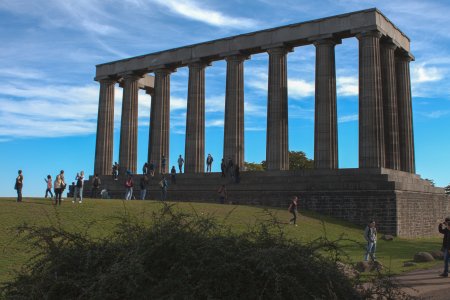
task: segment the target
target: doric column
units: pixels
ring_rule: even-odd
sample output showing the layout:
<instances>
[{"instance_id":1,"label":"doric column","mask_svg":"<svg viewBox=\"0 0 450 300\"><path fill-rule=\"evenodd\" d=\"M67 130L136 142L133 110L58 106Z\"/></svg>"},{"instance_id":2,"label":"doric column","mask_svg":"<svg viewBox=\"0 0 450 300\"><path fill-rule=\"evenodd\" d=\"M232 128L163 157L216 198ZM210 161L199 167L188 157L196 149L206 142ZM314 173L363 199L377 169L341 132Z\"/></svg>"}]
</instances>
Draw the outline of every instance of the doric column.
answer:
<instances>
[{"instance_id":1,"label":"doric column","mask_svg":"<svg viewBox=\"0 0 450 300\"><path fill-rule=\"evenodd\" d=\"M384 133L385 143L385 167L392 169L399 170L400 166L398 119L396 83L395 66L395 54L394 54L396 47L391 41L381 42L381 60L382 80L383 102Z\"/></svg>"},{"instance_id":2,"label":"doric column","mask_svg":"<svg viewBox=\"0 0 450 300\"><path fill-rule=\"evenodd\" d=\"M147 162L150 162L151 156L150 157L151 152L152 138L155 134L154 130L155 130L154 122L155 118L155 104L154 93L154 89L146 88L145 90L146 94L150 96L150 111L149 130L149 138L148 145Z\"/></svg>"},{"instance_id":3,"label":"doric column","mask_svg":"<svg viewBox=\"0 0 450 300\"><path fill-rule=\"evenodd\" d=\"M315 41L316 51L316 70L315 93L315 126L314 149L314 162L315 168L326 169L338 169L337 123L336 88L335 51L336 41L330 39Z\"/></svg>"},{"instance_id":4,"label":"doric column","mask_svg":"<svg viewBox=\"0 0 450 300\"><path fill-rule=\"evenodd\" d=\"M241 55L233 55L226 58L227 64L226 90L225 103L224 132L224 144L223 157L227 160L229 156L232 160L232 161L242 169L244 165L244 61L249 57Z\"/></svg>"},{"instance_id":5,"label":"doric column","mask_svg":"<svg viewBox=\"0 0 450 300\"><path fill-rule=\"evenodd\" d=\"M409 65L411 58L405 54L399 53L396 57L395 62L397 85L398 113L400 156L400 169L406 172L415 173L415 158L413 128L412 105L410 75L410 69Z\"/></svg>"},{"instance_id":6,"label":"doric column","mask_svg":"<svg viewBox=\"0 0 450 300\"><path fill-rule=\"evenodd\" d=\"M205 68L207 64L203 62L196 62L189 64L189 73L188 94L187 105L186 128L185 155L185 173L200 173L204 172L205 141Z\"/></svg>"},{"instance_id":7,"label":"doric column","mask_svg":"<svg viewBox=\"0 0 450 300\"><path fill-rule=\"evenodd\" d=\"M155 71L155 81L154 94L152 98L151 109L151 115L149 143L148 161L155 163L155 171L158 173L168 173L169 157L169 144L170 122L170 74L175 70L165 69L159 69ZM161 159L164 155L166 159L166 165L164 170L161 169Z\"/></svg>"},{"instance_id":8,"label":"doric column","mask_svg":"<svg viewBox=\"0 0 450 300\"><path fill-rule=\"evenodd\" d=\"M120 174L124 174L128 170L135 174L137 167L137 138L138 116L138 93L139 87L138 82L141 76L134 74L127 74L123 76L124 81L121 123L120 137L119 158L119 162Z\"/></svg>"},{"instance_id":9,"label":"doric column","mask_svg":"<svg viewBox=\"0 0 450 300\"><path fill-rule=\"evenodd\" d=\"M95 157L94 168L94 174L105 175L110 175L111 173L113 154L114 112L114 86L116 81L111 79L100 79L100 89L98 113Z\"/></svg>"},{"instance_id":10,"label":"doric column","mask_svg":"<svg viewBox=\"0 0 450 300\"><path fill-rule=\"evenodd\" d=\"M380 41L381 33L377 31L370 31L358 35L359 43L359 168L377 168L384 167L385 163L384 133L383 114L382 89L380 55Z\"/></svg>"},{"instance_id":11,"label":"doric column","mask_svg":"<svg viewBox=\"0 0 450 300\"><path fill-rule=\"evenodd\" d=\"M266 150L266 161L268 170L289 170L288 143L288 113L287 90L287 55L288 49L284 47L278 48L273 48L268 50L269 58L268 91L267 129Z\"/></svg>"}]
</instances>

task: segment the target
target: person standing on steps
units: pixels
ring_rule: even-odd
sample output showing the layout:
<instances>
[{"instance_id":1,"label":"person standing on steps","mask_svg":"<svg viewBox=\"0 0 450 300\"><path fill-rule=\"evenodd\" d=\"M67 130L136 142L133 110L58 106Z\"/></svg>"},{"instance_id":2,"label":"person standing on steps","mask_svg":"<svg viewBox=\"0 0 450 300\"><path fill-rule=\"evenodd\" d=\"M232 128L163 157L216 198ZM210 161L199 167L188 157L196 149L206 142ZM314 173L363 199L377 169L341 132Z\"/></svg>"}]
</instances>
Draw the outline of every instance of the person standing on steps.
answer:
<instances>
[{"instance_id":1,"label":"person standing on steps","mask_svg":"<svg viewBox=\"0 0 450 300\"><path fill-rule=\"evenodd\" d=\"M372 261L376 261L376 257L375 252L376 252L377 234L377 230L375 226L376 225L374 220L371 220L366 227L364 233L364 237L367 243L366 254L365 253L364 261L368 261L369 257L369 255L372 260Z\"/></svg>"},{"instance_id":2,"label":"person standing on steps","mask_svg":"<svg viewBox=\"0 0 450 300\"><path fill-rule=\"evenodd\" d=\"M179 171L180 175L182 173L182 169L184 162L184 158L183 160L182 155L179 155L178 161Z\"/></svg>"},{"instance_id":3,"label":"person standing on steps","mask_svg":"<svg viewBox=\"0 0 450 300\"><path fill-rule=\"evenodd\" d=\"M442 250L444 258L444 270L442 274L439 275L442 277L448 277L448 271L450 255L450 217L446 217L443 223L440 223L438 229L440 233L444 235L443 239Z\"/></svg>"},{"instance_id":4,"label":"person standing on steps","mask_svg":"<svg viewBox=\"0 0 450 300\"><path fill-rule=\"evenodd\" d=\"M149 168L148 166L149 173L152 178L154 177L155 167L154 163L152 162L154 161L150 161Z\"/></svg>"},{"instance_id":5,"label":"person standing on steps","mask_svg":"<svg viewBox=\"0 0 450 300\"><path fill-rule=\"evenodd\" d=\"M44 178L45 182L46 182L47 186L45 194L45 198L47 198L49 192L52 199L53 198L53 194L51 190L52 188L52 179L51 175L48 175L47 178Z\"/></svg>"},{"instance_id":6,"label":"person standing on steps","mask_svg":"<svg viewBox=\"0 0 450 300\"><path fill-rule=\"evenodd\" d=\"M207 167L207 172L211 172L213 160L213 156L212 158L211 154L208 154L206 161Z\"/></svg>"},{"instance_id":7,"label":"person standing on steps","mask_svg":"<svg viewBox=\"0 0 450 300\"><path fill-rule=\"evenodd\" d=\"M221 175L222 177L226 177L226 164L224 158L222 158L221 165Z\"/></svg>"},{"instance_id":8,"label":"person standing on steps","mask_svg":"<svg viewBox=\"0 0 450 300\"><path fill-rule=\"evenodd\" d=\"M165 155L162 155L161 162L161 174L165 174L166 166L166 160Z\"/></svg>"},{"instance_id":9,"label":"person standing on steps","mask_svg":"<svg viewBox=\"0 0 450 300\"><path fill-rule=\"evenodd\" d=\"M170 171L171 175L171 182L172 184L176 184L176 171L175 166L172 166L171 173Z\"/></svg>"},{"instance_id":10,"label":"person standing on steps","mask_svg":"<svg viewBox=\"0 0 450 300\"><path fill-rule=\"evenodd\" d=\"M15 188L17 192L17 198L16 202L22 202L22 195L23 181L23 177L22 170L18 170L18 176L16 177L14 189Z\"/></svg>"},{"instance_id":11,"label":"person standing on steps","mask_svg":"<svg viewBox=\"0 0 450 300\"><path fill-rule=\"evenodd\" d=\"M290 224L292 224L295 226L297 226L296 222L298 213L298 198L297 196L293 196L291 199L291 202L289 206L288 210L293 216L294 217L290 219Z\"/></svg>"},{"instance_id":12,"label":"person standing on steps","mask_svg":"<svg viewBox=\"0 0 450 300\"><path fill-rule=\"evenodd\" d=\"M143 164L142 174L144 175L148 174L148 164L146 161L144 165Z\"/></svg>"}]
</instances>

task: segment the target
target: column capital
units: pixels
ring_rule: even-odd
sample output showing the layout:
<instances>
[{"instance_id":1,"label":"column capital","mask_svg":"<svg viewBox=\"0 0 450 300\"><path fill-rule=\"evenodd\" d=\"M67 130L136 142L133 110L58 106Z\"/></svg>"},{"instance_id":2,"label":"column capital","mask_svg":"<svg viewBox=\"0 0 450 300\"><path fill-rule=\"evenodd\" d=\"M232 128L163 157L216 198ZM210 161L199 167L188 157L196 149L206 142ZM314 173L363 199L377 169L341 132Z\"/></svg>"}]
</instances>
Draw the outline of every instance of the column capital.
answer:
<instances>
[{"instance_id":1,"label":"column capital","mask_svg":"<svg viewBox=\"0 0 450 300\"><path fill-rule=\"evenodd\" d=\"M176 70L175 68L158 68L153 71L155 75L168 75L177 71Z\"/></svg>"},{"instance_id":2,"label":"column capital","mask_svg":"<svg viewBox=\"0 0 450 300\"><path fill-rule=\"evenodd\" d=\"M325 45L334 46L338 44L341 44L341 40L340 39L332 38L326 38L322 39L318 39L313 42L314 46L318 46Z\"/></svg>"},{"instance_id":3,"label":"column capital","mask_svg":"<svg viewBox=\"0 0 450 300\"><path fill-rule=\"evenodd\" d=\"M137 74L135 73L123 73L119 75L125 80L138 80L142 78L144 76L142 75Z\"/></svg>"},{"instance_id":4,"label":"column capital","mask_svg":"<svg viewBox=\"0 0 450 300\"><path fill-rule=\"evenodd\" d=\"M99 77L95 77L94 80L103 83L114 83L118 82L118 79L116 75L113 75L109 76L105 76Z\"/></svg>"},{"instance_id":5,"label":"column capital","mask_svg":"<svg viewBox=\"0 0 450 300\"><path fill-rule=\"evenodd\" d=\"M358 40L365 37L371 37L380 38L382 37L382 33L380 31L376 30L373 30L369 31L365 31L357 34L356 36Z\"/></svg>"},{"instance_id":6,"label":"column capital","mask_svg":"<svg viewBox=\"0 0 450 300\"><path fill-rule=\"evenodd\" d=\"M283 55L287 54L289 52L293 52L293 47L287 46L282 46L278 47L268 48L265 50L271 55L277 55L275 54Z\"/></svg>"},{"instance_id":7,"label":"column capital","mask_svg":"<svg viewBox=\"0 0 450 300\"><path fill-rule=\"evenodd\" d=\"M234 61L241 62L246 60L250 58L250 55L240 54L231 54L233 55L226 56L225 59L227 62Z\"/></svg>"},{"instance_id":8,"label":"column capital","mask_svg":"<svg viewBox=\"0 0 450 300\"><path fill-rule=\"evenodd\" d=\"M409 52L405 52L399 51L395 57L396 59L397 60L405 62L409 62L414 61L414 57Z\"/></svg>"},{"instance_id":9,"label":"column capital","mask_svg":"<svg viewBox=\"0 0 450 300\"><path fill-rule=\"evenodd\" d=\"M209 66L211 66L211 62L199 60L195 60L187 63L189 68L195 68L200 69L205 68Z\"/></svg>"},{"instance_id":10,"label":"column capital","mask_svg":"<svg viewBox=\"0 0 450 300\"><path fill-rule=\"evenodd\" d=\"M399 47L390 39L386 40L384 40L380 41L380 46L381 46L388 49L393 50L395 50Z\"/></svg>"}]
</instances>

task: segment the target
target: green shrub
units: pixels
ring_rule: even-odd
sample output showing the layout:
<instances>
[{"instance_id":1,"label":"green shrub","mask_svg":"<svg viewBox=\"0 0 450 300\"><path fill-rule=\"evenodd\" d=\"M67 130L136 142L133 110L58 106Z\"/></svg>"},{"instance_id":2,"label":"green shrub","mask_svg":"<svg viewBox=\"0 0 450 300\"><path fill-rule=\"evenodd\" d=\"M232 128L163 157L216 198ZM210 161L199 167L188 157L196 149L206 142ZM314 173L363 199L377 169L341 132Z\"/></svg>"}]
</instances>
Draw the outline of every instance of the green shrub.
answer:
<instances>
[{"instance_id":1,"label":"green shrub","mask_svg":"<svg viewBox=\"0 0 450 300\"><path fill-rule=\"evenodd\" d=\"M24 225L18 229L25 234L26 241L39 252L23 269L12 282L6 283L2 288L2 296L7 299L360 299L370 294L362 289L358 280L349 280L336 266L336 259L340 254L339 248L332 242L321 240L305 245L286 239L277 222L264 221L242 233L234 233L229 227L217 222L212 216L188 215L164 204L160 213L153 214L150 224L123 215L114 232L106 238L94 239L83 233L70 233L57 226L40 227ZM377 294L382 294L383 290L377 289Z\"/></svg>"}]
</instances>

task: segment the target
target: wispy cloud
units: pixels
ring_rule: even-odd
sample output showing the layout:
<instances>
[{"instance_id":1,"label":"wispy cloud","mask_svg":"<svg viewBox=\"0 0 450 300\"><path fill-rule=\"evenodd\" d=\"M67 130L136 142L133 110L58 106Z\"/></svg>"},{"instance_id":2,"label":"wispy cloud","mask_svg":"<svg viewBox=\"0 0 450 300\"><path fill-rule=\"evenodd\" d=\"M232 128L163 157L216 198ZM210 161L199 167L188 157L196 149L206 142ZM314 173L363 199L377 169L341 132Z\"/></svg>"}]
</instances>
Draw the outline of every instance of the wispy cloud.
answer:
<instances>
[{"instance_id":1,"label":"wispy cloud","mask_svg":"<svg viewBox=\"0 0 450 300\"><path fill-rule=\"evenodd\" d=\"M257 26L257 21L252 19L228 16L219 11L211 9L205 8L205 2L199 3L192 0L152 0L156 3L169 9L171 12L192 20L198 21L210 25L218 27L243 28L251 28Z\"/></svg>"},{"instance_id":2,"label":"wispy cloud","mask_svg":"<svg viewBox=\"0 0 450 300\"><path fill-rule=\"evenodd\" d=\"M314 82L308 82L305 80L301 79L297 79L291 78L293 79L288 79L288 90L289 96L295 99L299 99L307 97L313 96L315 91L315 86Z\"/></svg>"},{"instance_id":3,"label":"wispy cloud","mask_svg":"<svg viewBox=\"0 0 450 300\"><path fill-rule=\"evenodd\" d=\"M431 82L438 81L442 79L443 79L443 70L436 67L429 67L424 64L415 64L412 68L411 80L413 84L418 84L427 82Z\"/></svg>"},{"instance_id":4,"label":"wispy cloud","mask_svg":"<svg viewBox=\"0 0 450 300\"><path fill-rule=\"evenodd\" d=\"M437 119L439 118L450 114L450 111L448 110L435 110L437 111L425 112L420 112L420 115L426 117L426 118Z\"/></svg>"},{"instance_id":5,"label":"wispy cloud","mask_svg":"<svg viewBox=\"0 0 450 300\"><path fill-rule=\"evenodd\" d=\"M358 121L359 117L358 114L352 114L350 115L345 115L338 118L338 123L345 123L349 122Z\"/></svg>"},{"instance_id":6,"label":"wispy cloud","mask_svg":"<svg viewBox=\"0 0 450 300\"><path fill-rule=\"evenodd\" d=\"M337 90L337 94L343 96L357 96L359 92L358 82L358 78L357 77L349 76L338 76L336 80Z\"/></svg>"}]
</instances>

